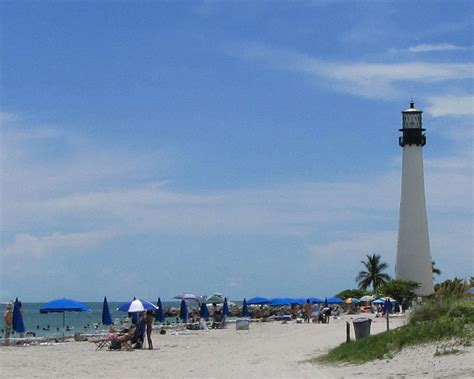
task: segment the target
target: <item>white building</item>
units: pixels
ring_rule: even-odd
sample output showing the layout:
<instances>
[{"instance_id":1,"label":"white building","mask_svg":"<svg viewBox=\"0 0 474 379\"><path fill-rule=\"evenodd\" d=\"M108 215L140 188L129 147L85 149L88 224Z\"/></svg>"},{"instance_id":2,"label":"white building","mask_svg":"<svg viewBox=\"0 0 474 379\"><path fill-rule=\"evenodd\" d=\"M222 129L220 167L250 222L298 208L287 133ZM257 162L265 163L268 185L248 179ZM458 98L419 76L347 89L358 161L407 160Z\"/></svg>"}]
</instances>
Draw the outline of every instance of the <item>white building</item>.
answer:
<instances>
[{"instance_id":1,"label":"white building","mask_svg":"<svg viewBox=\"0 0 474 379\"><path fill-rule=\"evenodd\" d=\"M420 295L428 295L433 293L432 261L431 257L425 197L423 159L422 147L427 143L422 126L422 111L416 109L411 101L410 108L402 112L402 126L400 130L403 134L399 139L399 143L403 150L402 174L400 214L397 253L395 271L396 279L405 280L411 280L419 283L420 287L416 292Z\"/></svg>"}]
</instances>

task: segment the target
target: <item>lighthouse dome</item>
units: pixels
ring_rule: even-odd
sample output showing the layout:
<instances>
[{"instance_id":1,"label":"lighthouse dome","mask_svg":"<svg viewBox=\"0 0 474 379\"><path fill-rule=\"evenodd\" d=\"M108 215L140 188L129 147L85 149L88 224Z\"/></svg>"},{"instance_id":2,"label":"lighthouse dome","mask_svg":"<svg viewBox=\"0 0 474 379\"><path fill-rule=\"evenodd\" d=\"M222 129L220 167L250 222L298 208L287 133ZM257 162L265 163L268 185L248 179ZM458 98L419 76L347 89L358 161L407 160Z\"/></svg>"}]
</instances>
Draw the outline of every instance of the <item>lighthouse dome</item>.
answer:
<instances>
[{"instance_id":1,"label":"lighthouse dome","mask_svg":"<svg viewBox=\"0 0 474 379\"><path fill-rule=\"evenodd\" d=\"M416 112L421 113L422 111L418 109L415 108L413 100L411 103L410 101L410 107L404 111L403 112L403 113L410 112L410 113L412 112Z\"/></svg>"}]
</instances>

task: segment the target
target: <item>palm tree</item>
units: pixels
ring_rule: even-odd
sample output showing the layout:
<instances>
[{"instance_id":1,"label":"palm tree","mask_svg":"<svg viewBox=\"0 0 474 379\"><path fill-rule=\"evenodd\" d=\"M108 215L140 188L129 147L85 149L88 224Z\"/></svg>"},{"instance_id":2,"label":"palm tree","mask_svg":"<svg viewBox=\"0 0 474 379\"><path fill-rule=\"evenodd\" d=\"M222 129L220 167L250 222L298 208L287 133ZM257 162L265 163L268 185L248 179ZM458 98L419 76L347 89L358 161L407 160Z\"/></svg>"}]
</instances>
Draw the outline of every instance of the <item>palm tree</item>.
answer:
<instances>
[{"instance_id":1,"label":"palm tree","mask_svg":"<svg viewBox=\"0 0 474 379\"><path fill-rule=\"evenodd\" d=\"M435 280L435 275L441 275L441 271L440 269L436 267L436 265L435 261L430 262L432 263L432 268L433 280Z\"/></svg>"},{"instance_id":2,"label":"palm tree","mask_svg":"<svg viewBox=\"0 0 474 379\"><path fill-rule=\"evenodd\" d=\"M372 256L366 255L368 261L360 261L365 267L365 271L360 271L356 279L360 288L366 290L371 284L374 291L382 284L391 279L388 274L381 272L388 268L387 263L380 263L380 255L373 254Z\"/></svg>"}]
</instances>

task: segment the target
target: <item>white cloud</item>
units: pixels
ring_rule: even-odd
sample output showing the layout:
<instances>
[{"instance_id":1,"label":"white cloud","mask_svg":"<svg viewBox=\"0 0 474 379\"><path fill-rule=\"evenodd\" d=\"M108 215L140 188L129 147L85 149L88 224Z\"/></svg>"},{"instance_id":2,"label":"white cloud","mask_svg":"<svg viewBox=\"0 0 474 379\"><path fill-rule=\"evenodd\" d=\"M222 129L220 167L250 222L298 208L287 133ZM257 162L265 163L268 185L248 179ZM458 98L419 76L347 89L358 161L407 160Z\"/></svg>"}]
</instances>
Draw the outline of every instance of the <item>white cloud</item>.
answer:
<instances>
[{"instance_id":1,"label":"white cloud","mask_svg":"<svg viewBox=\"0 0 474 379\"><path fill-rule=\"evenodd\" d=\"M336 182L303 182L259 188L198 192L177 190L168 182L154 182L146 175L156 163L155 157L144 154L140 159L115 150L100 154L78 148L72 155L45 162L37 159L36 155L7 154L8 166L2 173L3 202L1 212L4 230L14 241L4 247L7 254L47 254L61 253L81 247L90 248L111 238L137 235L145 233L179 236L271 236L276 238L291 236L306 240L332 240L327 245L318 245L322 253L375 249L385 251L396 239L392 232L380 232L380 229L390 230L396 228L400 190L400 166L384 174L369 174ZM428 208L433 215L461 215L472 210L465 204L472 204L472 170L470 150L463 150L446 158L427 159L425 176ZM51 138L26 138L10 133L10 143L19 151L25 152L39 145L50 145ZM337 234L339 230L345 230L345 238ZM362 224L365 231L355 235Z\"/></svg>"},{"instance_id":2,"label":"white cloud","mask_svg":"<svg viewBox=\"0 0 474 379\"><path fill-rule=\"evenodd\" d=\"M453 45L448 43L441 43L439 44L421 44L414 46L408 48L401 51L405 51L413 53L438 52L441 51L450 51L463 50L467 50L467 48L462 46Z\"/></svg>"},{"instance_id":3,"label":"white cloud","mask_svg":"<svg viewBox=\"0 0 474 379\"><path fill-rule=\"evenodd\" d=\"M2 255L20 255L25 256L32 255L36 256L48 253L73 249L85 248L94 246L99 242L114 236L110 231L93 231L93 232L73 233L66 234L58 233L54 233L50 235L38 237L27 233L16 234L13 242L2 249Z\"/></svg>"},{"instance_id":4,"label":"white cloud","mask_svg":"<svg viewBox=\"0 0 474 379\"><path fill-rule=\"evenodd\" d=\"M347 258L353 260L354 255L359 256L363 254L379 254L385 256L391 256L396 250L397 233L393 231L387 231L381 232L364 233L348 238L324 244L315 245L311 247L312 252L318 257L327 256L338 256L338 259L343 259Z\"/></svg>"},{"instance_id":5,"label":"white cloud","mask_svg":"<svg viewBox=\"0 0 474 379\"><path fill-rule=\"evenodd\" d=\"M283 49L274 49L256 44L249 44L237 51L237 56L245 60L255 61L275 69L281 69L308 74L319 80L324 79L328 87L335 88L341 91L370 98L391 98L395 96L400 96L403 84L407 82L426 85L430 84L471 79L474 65L469 63L437 63L421 62L391 63L387 64L362 62L340 62L323 60Z\"/></svg>"},{"instance_id":6,"label":"white cloud","mask_svg":"<svg viewBox=\"0 0 474 379\"><path fill-rule=\"evenodd\" d=\"M452 95L446 95L444 96L437 96L431 97L427 100L430 102L430 106L427 108L427 112L431 114L433 117L454 116L474 116L474 97L471 95L460 96Z\"/></svg>"},{"instance_id":7,"label":"white cloud","mask_svg":"<svg viewBox=\"0 0 474 379\"><path fill-rule=\"evenodd\" d=\"M12 122L20 120L20 118L18 114L11 112L0 111L0 125L1 125Z\"/></svg>"}]
</instances>

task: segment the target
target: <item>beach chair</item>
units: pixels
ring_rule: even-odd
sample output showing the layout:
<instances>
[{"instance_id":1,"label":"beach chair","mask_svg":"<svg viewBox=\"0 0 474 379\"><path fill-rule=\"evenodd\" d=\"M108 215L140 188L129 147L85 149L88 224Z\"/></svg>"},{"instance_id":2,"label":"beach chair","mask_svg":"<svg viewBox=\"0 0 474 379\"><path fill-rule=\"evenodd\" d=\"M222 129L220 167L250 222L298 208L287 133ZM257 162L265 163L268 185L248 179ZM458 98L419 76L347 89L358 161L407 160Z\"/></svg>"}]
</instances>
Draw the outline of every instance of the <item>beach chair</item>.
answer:
<instances>
[{"instance_id":1,"label":"beach chair","mask_svg":"<svg viewBox=\"0 0 474 379\"><path fill-rule=\"evenodd\" d=\"M106 338L100 338L102 339L98 339L92 340L90 341L96 344L96 351L101 350L105 348L109 348L112 341Z\"/></svg>"},{"instance_id":2,"label":"beach chair","mask_svg":"<svg viewBox=\"0 0 474 379\"><path fill-rule=\"evenodd\" d=\"M226 316L222 315L218 315L218 317L214 317L214 320L211 327L214 329L222 329L226 327Z\"/></svg>"},{"instance_id":3,"label":"beach chair","mask_svg":"<svg viewBox=\"0 0 474 379\"><path fill-rule=\"evenodd\" d=\"M105 348L109 348L111 344L111 341L115 339L116 335L117 334L111 333L109 333L104 335L104 334L100 335L92 336L87 339L90 342L95 344L96 346L96 352Z\"/></svg>"}]
</instances>

